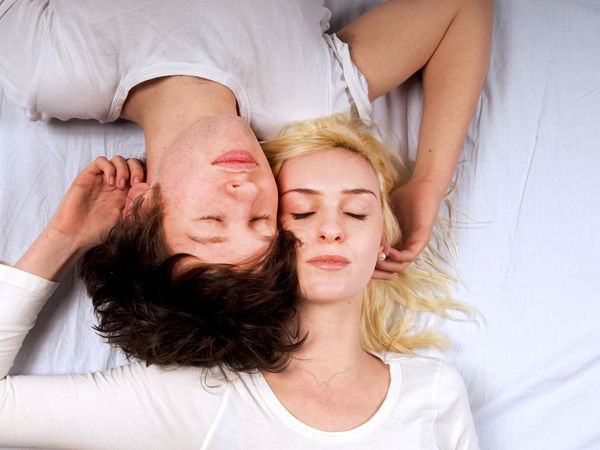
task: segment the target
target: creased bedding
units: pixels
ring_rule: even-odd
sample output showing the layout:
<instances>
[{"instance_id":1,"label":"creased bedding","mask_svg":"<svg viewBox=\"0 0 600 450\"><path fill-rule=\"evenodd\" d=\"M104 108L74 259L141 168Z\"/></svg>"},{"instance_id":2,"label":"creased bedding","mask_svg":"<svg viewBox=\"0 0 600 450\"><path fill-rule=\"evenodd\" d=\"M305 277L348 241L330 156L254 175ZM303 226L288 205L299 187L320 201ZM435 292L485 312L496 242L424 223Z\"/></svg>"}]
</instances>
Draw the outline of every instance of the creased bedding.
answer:
<instances>
[{"instance_id":1,"label":"creased bedding","mask_svg":"<svg viewBox=\"0 0 600 450\"><path fill-rule=\"evenodd\" d=\"M544 450L600 449L600 188L600 3L596 0L498 0L495 4L494 39L488 78L465 144L455 200L458 211L459 277L464 281L458 296L479 310L485 320L480 324L444 323L456 346L442 356L460 370L466 381L482 448L496 450ZM11 103L0 90L0 258L14 263L47 221L74 175L97 155L139 155L143 148L143 137L135 125L123 122L106 124L84 121L30 122L21 108ZM42 312L11 373L53 373L101 370L127 362L123 356L100 341L91 328L95 320L82 285L73 272L66 278ZM396 137L398 151L414 157L419 122L421 90L416 78L375 103L374 120ZM333 30L378 2L366 0L326 1L333 11Z\"/></svg>"}]
</instances>

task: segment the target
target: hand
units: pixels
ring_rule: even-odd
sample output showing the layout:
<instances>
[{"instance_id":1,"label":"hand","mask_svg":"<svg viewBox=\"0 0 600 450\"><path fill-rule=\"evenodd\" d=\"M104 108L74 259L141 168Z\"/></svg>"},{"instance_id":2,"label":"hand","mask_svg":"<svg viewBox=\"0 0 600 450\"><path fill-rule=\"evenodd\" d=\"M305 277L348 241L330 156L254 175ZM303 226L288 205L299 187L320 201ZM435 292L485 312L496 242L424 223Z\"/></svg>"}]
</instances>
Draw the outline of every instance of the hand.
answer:
<instances>
[{"instance_id":1,"label":"hand","mask_svg":"<svg viewBox=\"0 0 600 450\"><path fill-rule=\"evenodd\" d=\"M126 160L117 155L110 161L103 157L98 158L84 169L75 179L63 198L56 212L44 230L17 264L16 267L48 279L55 279L63 267L72 259L100 242L121 217L125 205L128 190L132 185L144 181L144 171L140 162L135 159Z\"/></svg>"},{"instance_id":2,"label":"hand","mask_svg":"<svg viewBox=\"0 0 600 450\"><path fill-rule=\"evenodd\" d=\"M76 245L78 251L84 251L99 243L104 236L116 223L121 216L124 208L128 190L133 184L143 181L144 177L144 171L140 162L135 159L126 160L120 156L116 156L110 161L103 157L98 158L79 173L64 196L56 212L47 226L48 232L71 239Z\"/></svg>"},{"instance_id":3,"label":"hand","mask_svg":"<svg viewBox=\"0 0 600 450\"><path fill-rule=\"evenodd\" d=\"M386 248L387 258L383 261L378 261L373 275L374 279L389 279L396 273L402 272L414 261L429 242L436 219L438 215L443 196L436 184L426 180L410 180L409 182L398 188L391 195L391 204L402 231L402 240L393 248Z\"/></svg>"}]
</instances>

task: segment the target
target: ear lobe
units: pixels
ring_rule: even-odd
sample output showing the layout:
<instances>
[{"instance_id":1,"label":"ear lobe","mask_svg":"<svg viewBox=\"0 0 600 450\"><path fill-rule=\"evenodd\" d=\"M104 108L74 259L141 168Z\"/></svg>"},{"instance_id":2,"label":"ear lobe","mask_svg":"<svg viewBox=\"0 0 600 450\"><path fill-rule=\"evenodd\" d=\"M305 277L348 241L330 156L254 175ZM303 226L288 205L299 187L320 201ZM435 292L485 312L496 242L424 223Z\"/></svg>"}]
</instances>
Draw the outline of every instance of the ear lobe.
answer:
<instances>
[{"instance_id":1,"label":"ear lobe","mask_svg":"<svg viewBox=\"0 0 600 450\"><path fill-rule=\"evenodd\" d=\"M140 196L144 197L146 193L150 191L151 187L148 183L144 182L140 182L131 187L128 192L127 195L124 208L122 214L123 218L126 218L130 213L132 207L134 203ZM142 201L146 201L145 197Z\"/></svg>"}]
</instances>

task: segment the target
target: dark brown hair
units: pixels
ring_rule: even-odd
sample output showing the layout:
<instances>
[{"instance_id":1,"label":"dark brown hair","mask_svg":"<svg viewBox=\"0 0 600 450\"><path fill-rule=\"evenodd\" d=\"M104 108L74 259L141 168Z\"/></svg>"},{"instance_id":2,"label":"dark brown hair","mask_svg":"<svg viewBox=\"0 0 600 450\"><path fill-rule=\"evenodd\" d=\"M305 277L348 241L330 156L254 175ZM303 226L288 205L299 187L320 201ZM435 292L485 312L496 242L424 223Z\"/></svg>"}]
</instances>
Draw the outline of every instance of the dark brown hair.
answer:
<instances>
[{"instance_id":1,"label":"dark brown hair","mask_svg":"<svg viewBox=\"0 0 600 450\"><path fill-rule=\"evenodd\" d=\"M120 221L112 230L105 241L85 254L80 270L99 320L96 330L111 343L118 346L128 355L152 364L216 367L222 370L247 371L258 369L281 371L287 366L290 353L298 349L303 342L295 307L299 292L295 266L296 238L285 230L279 231L267 252L244 268L228 265L197 264L189 268L179 263L189 255L170 255L162 233L159 192L155 187L151 206L142 208L142 203L137 201L128 217Z\"/></svg>"}]
</instances>

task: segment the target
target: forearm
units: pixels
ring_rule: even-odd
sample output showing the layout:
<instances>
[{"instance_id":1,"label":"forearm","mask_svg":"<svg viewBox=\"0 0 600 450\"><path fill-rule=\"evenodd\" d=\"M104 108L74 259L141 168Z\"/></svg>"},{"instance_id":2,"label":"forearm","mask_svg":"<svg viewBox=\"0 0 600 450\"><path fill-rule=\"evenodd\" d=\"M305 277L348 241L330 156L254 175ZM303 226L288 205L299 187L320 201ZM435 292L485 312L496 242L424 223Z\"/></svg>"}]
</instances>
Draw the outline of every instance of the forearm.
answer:
<instances>
[{"instance_id":1,"label":"forearm","mask_svg":"<svg viewBox=\"0 0 600 450\"><path fill-rule=\"evenodd\" d=\"M58 280L60 275L69 264L73 260L77 257L79 250L78 246L73 236L69 236L54 230L50 227L46 227L44 230L15 265L14 267L48 280Z\"/></svg>"},{"instance_id":2,"label":"forearm","mask_svg":"<svg viewBox=\"0 0 600 450\"><path fill-rule=\"evenodd\" d=\"M57 284L18 269L0 264L0 379L6 376L28 332L34 325L39 312L48 298L56 288Z\"/></svg>"},{"instance_id":3,"label":"forearm","mask_svg":"<svg viewBox=\"0 0 600 450\"><path fill-rule=\"evenodd\" d=\"M486 1L477 0L465 2L450 24L444 37L423 70L423 112L415 166L412 179L416 181L427 181L440 198L444 195L453 176L464 142L465 136L479 98L487 70L491 37L491 5Z\"/></svg>"}]
</instances>

